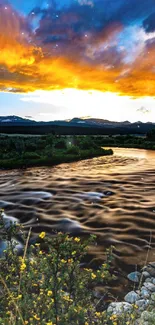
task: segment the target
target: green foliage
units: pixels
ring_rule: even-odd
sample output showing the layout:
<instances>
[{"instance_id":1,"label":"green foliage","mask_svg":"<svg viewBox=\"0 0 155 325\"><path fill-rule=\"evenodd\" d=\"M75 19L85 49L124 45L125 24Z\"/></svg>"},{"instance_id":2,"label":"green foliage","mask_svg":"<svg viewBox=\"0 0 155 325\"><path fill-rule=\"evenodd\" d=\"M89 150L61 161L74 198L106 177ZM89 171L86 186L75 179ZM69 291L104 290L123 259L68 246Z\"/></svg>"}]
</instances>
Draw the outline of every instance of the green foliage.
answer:
<instances>
[{"instance_id":1,"label":"green foliage","mask_svg":"<svg viewBox=\"0 0 155 325\"><path fill-rule=\"evenodd\" d=\"M71 142L76 144L71 146L67 145L69 138L67 137L57 137L53 135L48 136L37 136L33 137L15 136L11 138L6 136L0 136L0 168L19 168L35 166L49 166L61 163L75 161L79 159L85 159L105 155L114 153L112 151L102 150L101 145L93 140L93 137L85 136L71 138Z\"/></svg>"},{"instance_id":2,"label":"green foliage","mask_svg":"<svg viewBox=\"0 0 155 325\"><path fill-rule=\"evenodd\" d=\"M21 225L13 224L6 228L3 217L3 213L0 214L0 229L2 237L7 243L7 249L3 251L3 255L0 260L0 285L1 295L0 318L0 324L9 325L21 325L26 324L37 325L73 325L112 324L111 320L101 306L99 307L99 301L94 294L94 289L96 285L105 285L111 278L110 267L112 256L112 248L107 251L105 255L106 259L105 263L101 265L99 269L95 271L90 268L81 268L80 264L87 253L89 245L94 244L96 237L92 235L89 239L85 240L62 233L55 233L52 238L48 237L45 232L41 232L38 238L39 242L33 245L29 245L30 231L26 239ZM18 256L16 248L16 243L14 239L16 235L20 235L25 243L24 252L22 256Z\"/></svg>"},{"instance_id":3,"label":"green foliage","mask_svg":"<svg viewBox=\"0 0 155 325\"><path fill-rule=\"evenodd\" d=\"M23 159L29 159L27 160L32 159L36 159L40 158L39 154L35 152L25 152L22 156Z\"/></svg>"},{"instance_id":4,"label":"green foliage","mask_svg":"<svg viewBox=\"0 0 155 325\"><path fill-rule=\"evenodd\" d=\"M55 144L55 148L58 149L66 149L67 147L66 141L63 139L58 139L56 143Z\"/></svg>"},{"instance_id":5,"label":"green foliage","mask_svg":"<svg viewBox=\"0 0 155 325\"><path fill-rule=\"evenodd\" d=\"M66 152L68 154L72 154L79 155L80 151L78 146L73 145L69 147Z\"/></svg>"},{"instance_id":6,"label":"green foliage","mask_svg":"<svg viewBox=\"0 0 155 325\"><path fill-rule=\"evenodd\" d=\"M54 145L55 141L55 137L53 135L49 135L46 137L46 141L47 145L50 145L52 147Z\"/></svg>"},{"instance_id":7,"label":"green foliage","mask_svg":"<svg viewBox=\"0 0 155 325\"><path fill-rule=\"evenodd\" d=\"M91 149L95 148L94 149L98 148L98 147L95 141L91 136L87 136L83 137L79 137L78 140L78 147L79 145L80 149L87 150Z\"/></svg>"},{"instance_id":8,"label":"green foliage","mask_svg":"<svg viewBox=\"0 0 155 325\"><path fill-rule=\"evenodd\" d=\"M150 141L155 141L155 128L151 129L147 134L147 139Z\"/></svg>"}]
</instances>

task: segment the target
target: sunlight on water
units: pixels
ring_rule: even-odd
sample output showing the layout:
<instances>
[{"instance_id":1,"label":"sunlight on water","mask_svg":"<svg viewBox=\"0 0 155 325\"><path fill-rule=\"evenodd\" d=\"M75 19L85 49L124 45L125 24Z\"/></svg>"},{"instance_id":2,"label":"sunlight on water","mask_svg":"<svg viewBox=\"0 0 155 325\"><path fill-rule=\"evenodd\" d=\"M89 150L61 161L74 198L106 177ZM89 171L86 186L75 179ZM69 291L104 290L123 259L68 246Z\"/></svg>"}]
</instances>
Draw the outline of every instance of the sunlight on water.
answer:
<instances>
[{"instance_id":1,"label":"sunlight on water","mask_svg":"<svg viewBox=\"0 0 155 325\"><path fill-rule=\"evenodd\" d=\"M151 233L151 248L149 256L149 260L154 260L155 249L155 195L154 191L155 177L155 152L143 150L114 148L114 156L101 157L57 166L49 168L30 168L26 170L0 171L0 207L4 208L6 216L17 218L24 225L26 230L32 225L34 237L43 229L49 233L55 228L72 232L83 233L94 233L98 235L98 246L91 251L96 255L97 259L102 259L104 255L104 249L112 244L116 246L116 264L123 270L133 269L133 264L143 265L145 260Z\"/></svg>"}]
</instances>

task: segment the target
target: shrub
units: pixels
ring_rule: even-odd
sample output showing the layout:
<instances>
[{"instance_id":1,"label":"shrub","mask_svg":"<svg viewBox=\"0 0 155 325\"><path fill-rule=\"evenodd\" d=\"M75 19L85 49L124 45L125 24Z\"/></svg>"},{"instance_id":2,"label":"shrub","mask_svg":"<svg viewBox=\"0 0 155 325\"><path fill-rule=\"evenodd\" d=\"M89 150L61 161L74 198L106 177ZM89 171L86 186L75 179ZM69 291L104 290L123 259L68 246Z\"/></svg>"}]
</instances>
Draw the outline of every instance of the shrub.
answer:
<instances>
[{"instance_id":1,"label":"shrub","mask_svg":"<svg viewBox=\"0 0 155 325\"><path fill-rule=\"evenodd\" d=\"M79 148L80 147L73 145L69 147L66 152L68 154L72 154L79 155L79 151L80 153Z\"/></svg>"},{"instance_id":2,"label":"shrub","mask_svg":"<svg viewBox=\"0 0 155 325\"><path fill-rule=\"evenodd\" d=\"M66 149L67 147L66 141L64 139L60 139L56 141L58 142L55 143L55 148L58 149Z\"/></svg>"},{"instance_id":3,"label":"shrub","mask_svg":"<svg viewBox=\"0 0 155 325\"><path fill-rule=\"evenodd\" d=\"M35 152L25 152L22 156L23 159L36 159L40 158L39 154Z\"/></svg>"},{"instance_id":4,"label":"shrub","mask_svg":"<svg viewBox=\"0 0 155 325\"><path fill-rule=\"evenodd\" d=\"M39 236L39 241L33 245L29 245L30 231L26 239L22 227L17 224L11 224L7 228L4 223L3 212L0 218L0 229L2 237L7 243L7 248L3 251L3 255L0 260L0 283L1 295L0 324L9 325L21 325L25 324L38 325L69 325L113 324L107 321L106 312L99 305L99 299L95 298L94 292L94 288L97 284L104 285L111 278L110 269L110 265L112 258L112 249L106 252L106 262L101 265L99 269L95 271L90 268L81 268L80 264L87 253L89 245L94 243L96 237L91 235L89 239L85 240L62 233L55 233L52 238L46 236L45 232L41 232ZM16 235L21 236L25 243L24 251L22 256L18 256L14 239Z\"/></svg>"}]
</instances>

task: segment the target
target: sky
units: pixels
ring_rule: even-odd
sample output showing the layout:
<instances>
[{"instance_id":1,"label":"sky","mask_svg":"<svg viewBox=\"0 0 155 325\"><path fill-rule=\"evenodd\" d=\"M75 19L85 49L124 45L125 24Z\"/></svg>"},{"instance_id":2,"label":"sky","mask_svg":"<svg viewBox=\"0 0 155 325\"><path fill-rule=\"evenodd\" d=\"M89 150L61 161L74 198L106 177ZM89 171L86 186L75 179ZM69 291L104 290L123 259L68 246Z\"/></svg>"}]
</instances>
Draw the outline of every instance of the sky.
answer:
<instances>
[{"instance_id":1,"label":"sky","mask_svg":"<svg viewBox=\"0 0 155 325\"><path fill-rule=\"evenodd\" d=\"M130 121L155 122L155 4L155 0L16 0L0 0L0 115L16 115L43 121L68 119L87 116L119 121Z\"/></svg>"}]
</instances>

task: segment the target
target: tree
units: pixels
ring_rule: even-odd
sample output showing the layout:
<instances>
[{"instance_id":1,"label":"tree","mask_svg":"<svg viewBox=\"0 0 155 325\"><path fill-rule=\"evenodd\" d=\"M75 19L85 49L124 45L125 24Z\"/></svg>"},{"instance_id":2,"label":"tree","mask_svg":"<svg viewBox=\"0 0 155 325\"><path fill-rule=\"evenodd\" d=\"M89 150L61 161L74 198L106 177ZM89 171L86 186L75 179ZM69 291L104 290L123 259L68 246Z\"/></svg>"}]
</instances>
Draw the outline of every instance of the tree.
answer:
<instances>
[{"instance_id":1,"label":"tree","mask_svg":"<svg viewBox=\"0 0 155 325\"><path fill-rule=\"evenodd\" d=\"M152 129L148 131L146 137L147 135L147 140L151 141L155 141L155 128Z\"/></svg>"}]
</instances>

